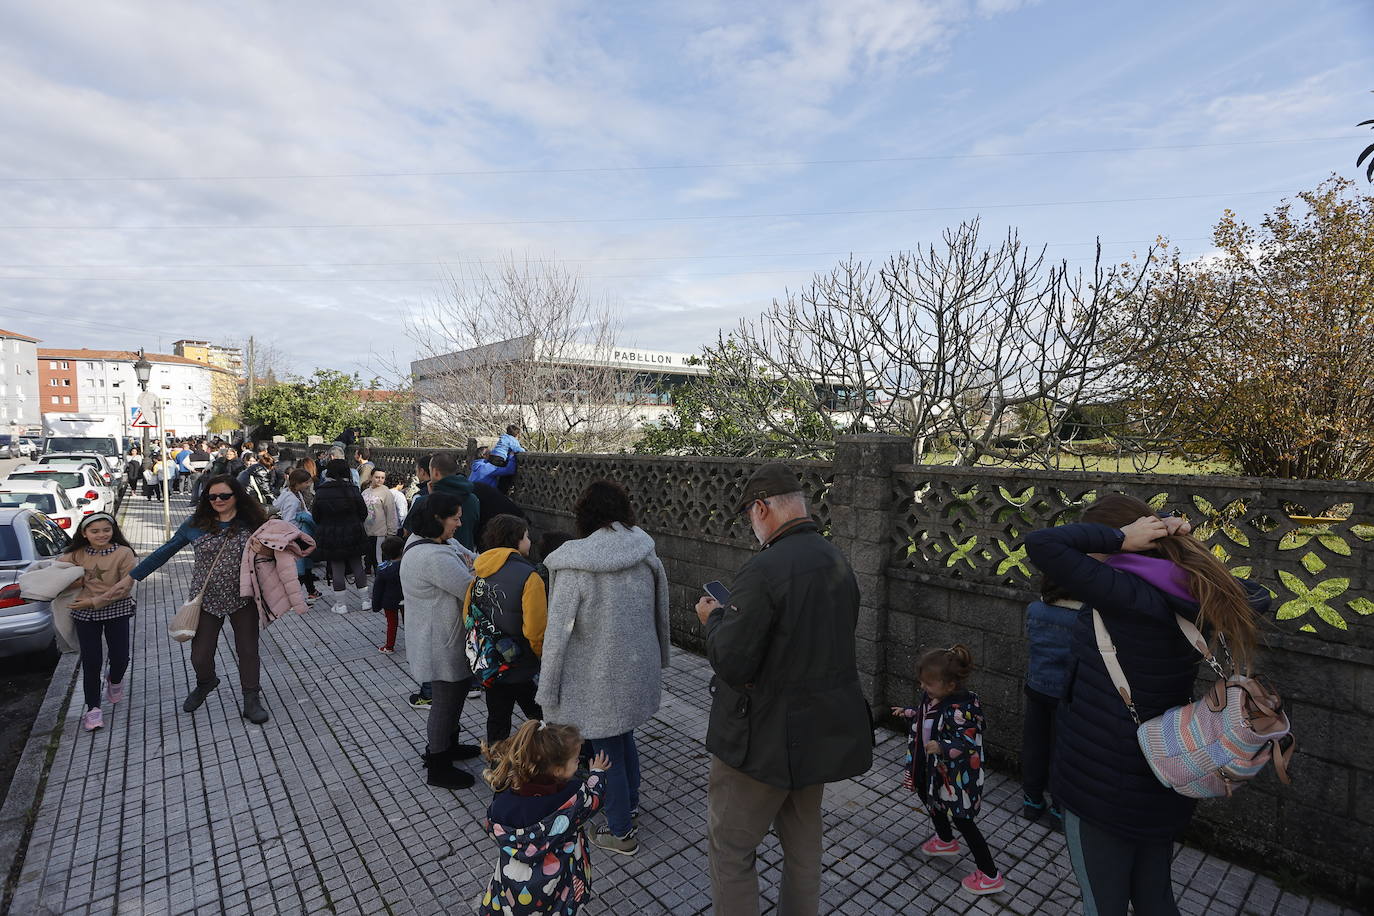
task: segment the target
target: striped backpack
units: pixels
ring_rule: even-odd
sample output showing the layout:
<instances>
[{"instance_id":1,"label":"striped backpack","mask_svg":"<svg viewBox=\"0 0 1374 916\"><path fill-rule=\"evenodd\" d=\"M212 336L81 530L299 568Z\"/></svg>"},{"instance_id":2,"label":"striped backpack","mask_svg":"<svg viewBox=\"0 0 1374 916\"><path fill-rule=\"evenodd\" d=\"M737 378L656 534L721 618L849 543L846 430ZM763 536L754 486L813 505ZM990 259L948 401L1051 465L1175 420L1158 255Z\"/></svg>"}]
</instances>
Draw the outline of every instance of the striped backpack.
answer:
<instances>
[{"instance_id":1,"label":"striped backpack","mask_svg":"<svg viewBox=\"0 0 1374 916\"><path fill-rule=\"evenodd\" d=\"M1175 614L1180 629L1219 677L1201 699L1167 710L1163 714L1142 724L1132 698L1131 690L1102 617L1095 609L1093 615L1097 643L1109 674L1137 727L1137 741L1158 781L1182 795L1194 798L1229 797L1235 788L1254 777L1271 761L1281 782L1289 784L1288 767L1297 744L1290 736L1290 725L1278 694L1257 680L1237 674L1227 675L1194 623Z\"/></svg>"}]
</instances>

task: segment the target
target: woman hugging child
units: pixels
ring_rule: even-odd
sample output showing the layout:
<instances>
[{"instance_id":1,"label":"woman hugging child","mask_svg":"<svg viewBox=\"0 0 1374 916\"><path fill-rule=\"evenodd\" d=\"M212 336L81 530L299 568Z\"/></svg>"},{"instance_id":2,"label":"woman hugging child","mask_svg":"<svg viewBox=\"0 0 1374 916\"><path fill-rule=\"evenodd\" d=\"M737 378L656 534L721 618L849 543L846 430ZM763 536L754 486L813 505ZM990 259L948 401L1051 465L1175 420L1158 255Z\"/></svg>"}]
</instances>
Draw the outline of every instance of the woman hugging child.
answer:
<instances>
[{"instance_id":1,"label":"woman hugging child","mask_svg":"<svg viewBox=\"0 0 1374 916\"><path fill-rule=\"evenodd\" d=\"M599 752L590 762L590 774L585 781L574 780L583 739L575 727L530 720L523 723L514 736L483 748L489 765L482 775L495 792L483 826L501 847L497 865L482 900L481 913L506 915L551 914L573 916L590 897L590 860L584 826L601 807L604 788L604 772L611 766L608 756Z\"/></svg>"},{"instance_id":2,"label":"woman hugging child","mask_svg":"<svg viewBox=\"0 0 1374 916\"><path fill-rule=\"evenodd\" d=\"M961 882L964 889L978 896L1000 892L1005 886L987 844L973 820L978 814L984 781L983 740L984 717L978 696L963 687L974 666L969 648L959 644L947 649L933 649L923 654L918 663L918 676L922 690L915 708L893 707L892 714L911 720L908 744L910 759L903 785L918 794L933 822L937 835L921 845L920 850L928 856L958 856L961 851L950 824L966 839L978 868Z\"/></svg>"}]
</instances>

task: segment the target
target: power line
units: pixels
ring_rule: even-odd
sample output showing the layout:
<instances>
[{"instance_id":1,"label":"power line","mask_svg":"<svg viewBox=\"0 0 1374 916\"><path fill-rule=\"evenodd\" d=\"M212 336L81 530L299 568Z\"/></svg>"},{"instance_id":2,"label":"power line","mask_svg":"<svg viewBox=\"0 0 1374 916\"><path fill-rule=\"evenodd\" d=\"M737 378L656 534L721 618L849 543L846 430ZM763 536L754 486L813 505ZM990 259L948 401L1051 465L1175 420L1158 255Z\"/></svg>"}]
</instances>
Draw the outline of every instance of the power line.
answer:
<instances>
[{"instance_id":1,"label":"power line","mask_svg":"<svg viewBox=\"0 0 1374 916\"><path fill-rule=\"evenodd\" d=\"M588 217L481 220L449 222L292 224L183 224L115 225L0 225L0 230L111 231L263 230L368 229L427 229L539 224L553 225L607 223L692 222L719 220L789 219L838 216L893 215L974 210L1009 209L1192 200L1283 194L1285 191L1263 190L1258 191L1077 200L952 205L928 207L805 211L743 214L721 214L682 216Z\"/></svg>"},{"instance_id":2,"label":"power line","mask_svg":"<svg viewBox=\"0 0 1374 916\"><path fill-rule=\"evenodd\" d=\"M274 269L320 269L368 267L392 267L506 264L509 258L458 258L431 260L367 262L231 263L129 264L91 263L69 264L0 264L0 269L30 270L51 269L98 269L141 270L269 268ZM771 252L664 256L560 257L549 259L562 263L585 263L735 259L752 259L790 257L830 257L887 255L923 247L923 242L902 248L864 251L845 250L798 252ZM1024 245L1030 251L1042 247L1072 247L1098 244L1098 240L1075 242L1052 242ZM1156 238L1128 240L1100 240L1101 245L1154 244ZM1169 243L1208 240L1211 236L1168 238Z\"/></svg>"},{"instance_id":3,"label":"power line","mask_svg":"<svg viewBox=\"0 0 1374 916\"><path fill-rule=\"evenodd\" d=\"M62 182L157 182L321 180L379 178L505 176L545 174L577 174L700 170L711 169L809 167L815 166L993 159L1154 151L1164 151L1345 141L1361 138L1352 135L1346 136L1259 139L1203 143L1105 147L991 153L929 154L909 156L670 164L572 167L536 167L501 169L463 169L423 171L176 176L172 175L128 176L30 176L0 177L0 182L19 183Z\"/></svg>"}]
</instances>

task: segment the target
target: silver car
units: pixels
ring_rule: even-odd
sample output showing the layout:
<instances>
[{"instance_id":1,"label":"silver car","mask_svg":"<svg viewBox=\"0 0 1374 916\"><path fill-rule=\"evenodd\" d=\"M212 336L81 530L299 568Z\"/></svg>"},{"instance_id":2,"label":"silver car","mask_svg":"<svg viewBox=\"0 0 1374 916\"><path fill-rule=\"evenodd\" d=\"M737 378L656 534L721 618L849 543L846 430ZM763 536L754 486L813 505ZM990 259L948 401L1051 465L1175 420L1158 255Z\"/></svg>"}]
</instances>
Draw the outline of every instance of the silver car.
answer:
<instances>
[{"instance_id":1,"label":"silver car","mask_svg":"<svg viewBox=\"0 0 1374 916\"><path fill-rule=\"evenodd\" d=\"M34 561L58 557L69 549L70 541L64 531L42 513L26 508L0 508L0 659L45 650L53 644L54 634L52 613L48 602L27 601L20 594L17 579Z\"/></svg>"}]
</instances>

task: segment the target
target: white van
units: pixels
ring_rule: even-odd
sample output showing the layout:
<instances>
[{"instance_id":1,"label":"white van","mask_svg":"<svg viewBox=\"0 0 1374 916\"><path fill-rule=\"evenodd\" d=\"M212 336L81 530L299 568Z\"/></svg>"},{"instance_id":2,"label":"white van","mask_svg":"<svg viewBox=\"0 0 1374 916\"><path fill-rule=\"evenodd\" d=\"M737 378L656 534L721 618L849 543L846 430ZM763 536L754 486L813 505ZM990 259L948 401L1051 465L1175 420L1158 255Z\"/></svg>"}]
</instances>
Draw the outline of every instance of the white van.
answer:
<instances>
[{"instance_id":1,"label":"white van","mask_svg":"<svg viewBox=\"0 0 1374 916\"><path fill-rule=\"evenodd\" d=\"M124 459L120 446L123 434L121 418L113 416L73 413L47 413L43 415L44 435L41 453L93 452L103 457L111 474L117 476L123 471Z\"/></svg>"}]
</instances>

